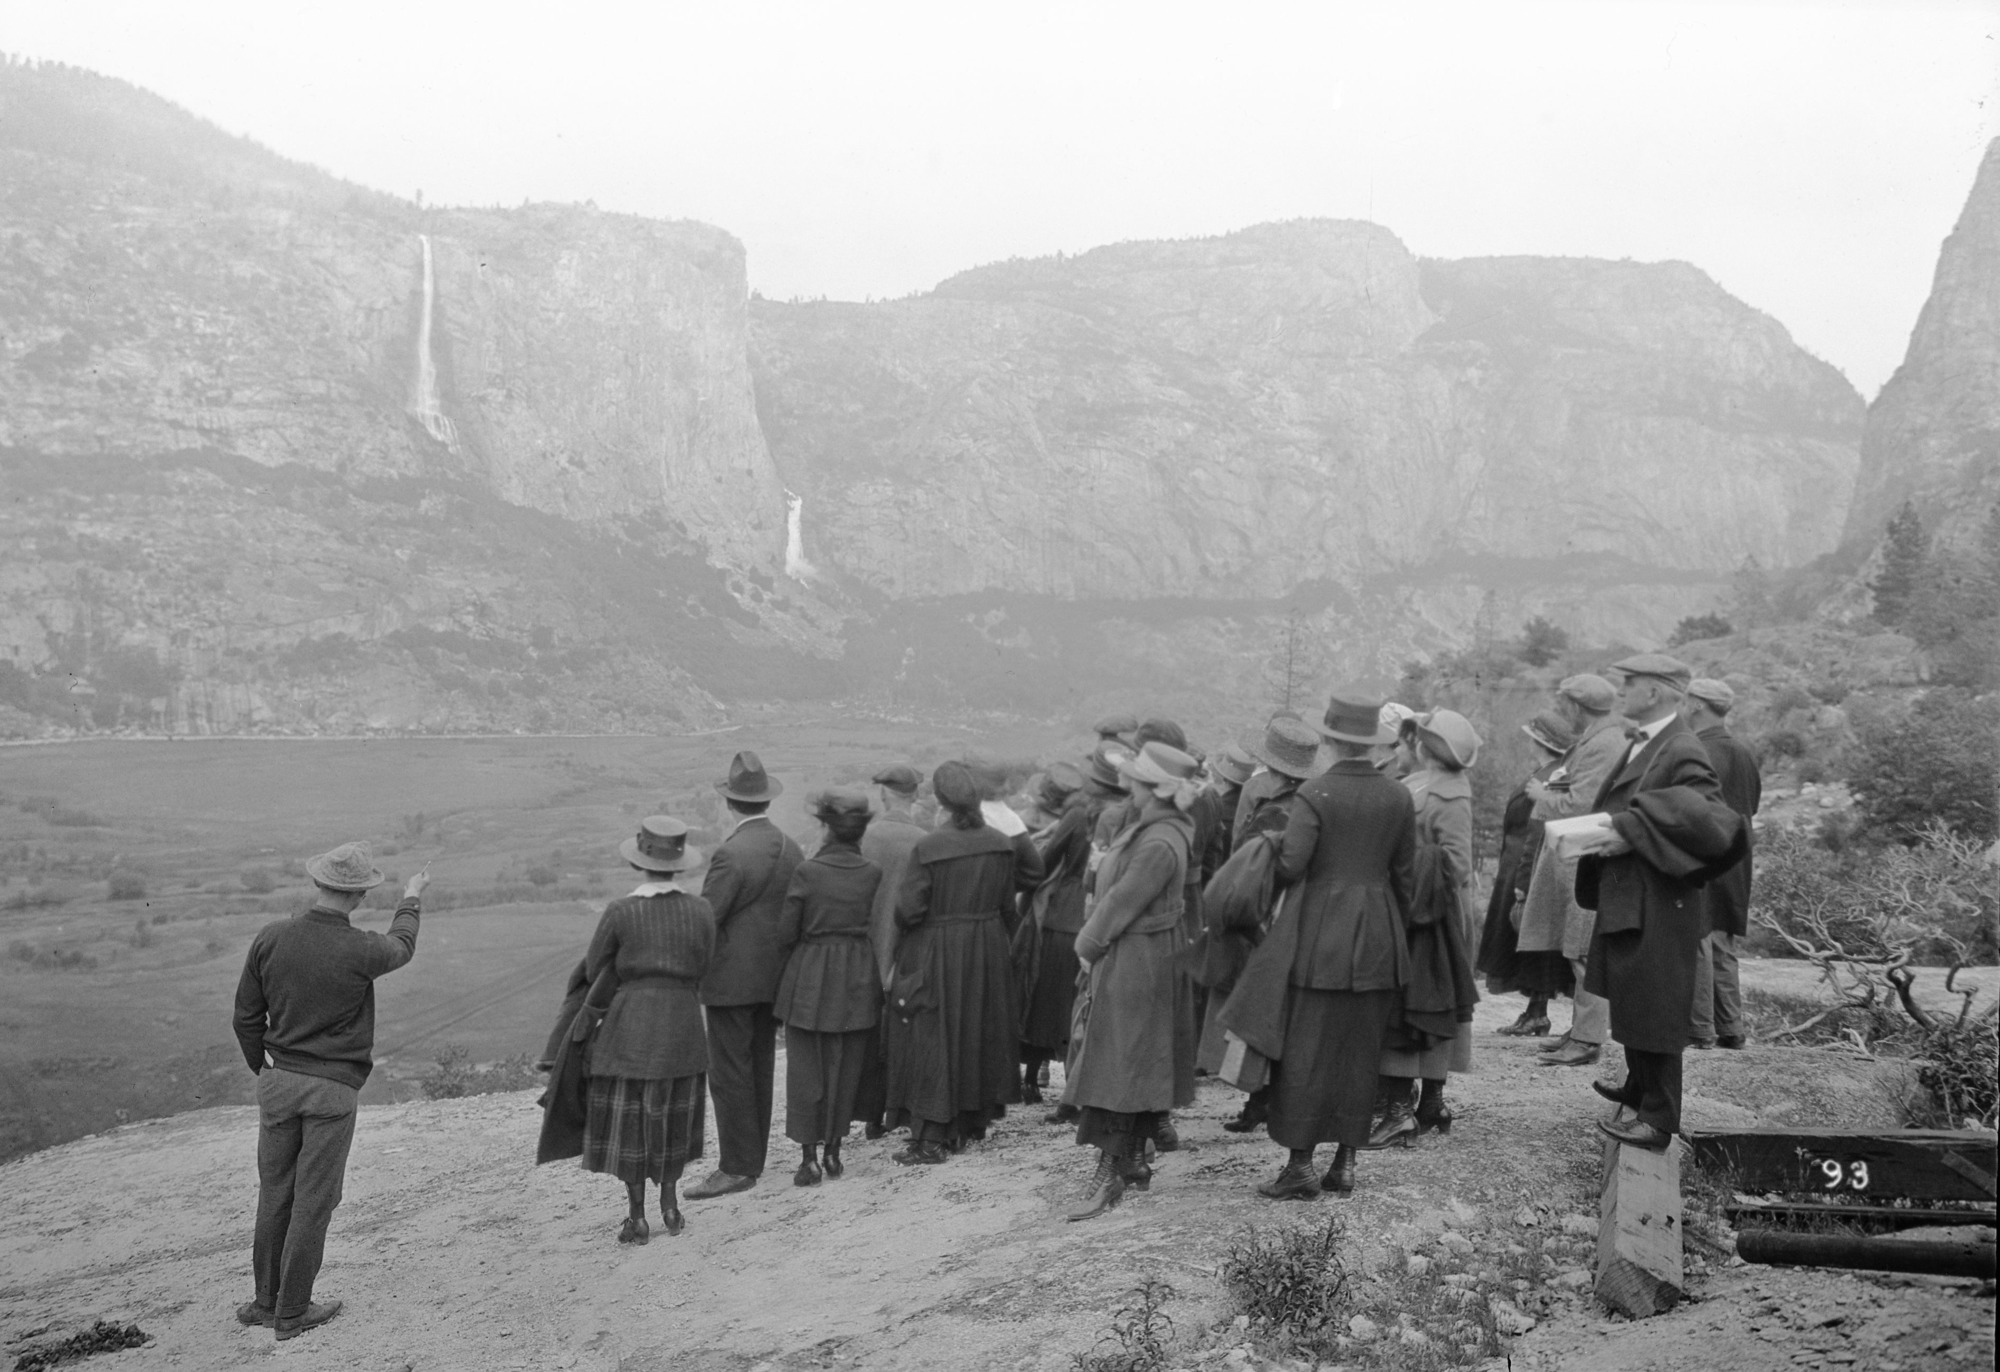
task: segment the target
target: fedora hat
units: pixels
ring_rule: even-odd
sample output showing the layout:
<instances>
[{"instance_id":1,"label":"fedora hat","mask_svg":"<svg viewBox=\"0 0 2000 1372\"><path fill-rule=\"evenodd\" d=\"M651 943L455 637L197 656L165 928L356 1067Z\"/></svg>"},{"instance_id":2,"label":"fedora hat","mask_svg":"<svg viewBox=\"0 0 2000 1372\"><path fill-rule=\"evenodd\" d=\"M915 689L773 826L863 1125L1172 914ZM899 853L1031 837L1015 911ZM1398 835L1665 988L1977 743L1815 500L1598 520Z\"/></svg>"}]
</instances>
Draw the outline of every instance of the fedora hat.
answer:
<instances>
[{"instance_id":1,"label":"fedora hat","mask_svg":"<svg viewBox=\"0 0 2000 1372\"><path fill-rule=\"evenodd\" d=\"M1575 732L1561 714L1554 710L1542 710L1521 726L1523 731L1539 746L1553 753L1566 754L1575 742Z\"/></svg>"},{"instance_id":2,"label":"fedora hat","mask_svg":"<svg viewBox=\"0 0 2000 1372\"><path fill-rule=\"evenodd\" d=\"M1093 750L1083 771L1086 781L1122 793L1128 789L1119 766L1132 752L1114 740L1105 739Z\"/></svg>"},{"instance_id":3,"label":"fedora hat","mask_svg":"<svg viewBox=\"0 0 2000 1372\"><path fill-rule=\"evenodd\" d=\"M737 753L732 760L727 778L713 784L725 798L751 803L769 802L783 791L782 784L768 775L758 755L752 751L746 750Z\"/></svg>"},{"instance_id":4,"label":"fedora hat","mask_svg":"<svg viewBox=\"0 0 2000 1372\"><path fill-rule=\"evenodd\" d=\"M307 874L318 886L334 891L357 892L369 890L383 882L384 874L374 865L369 847L364 843L356 842L344 844L306 861L304 867Z\"/></svg>"},{"instance_id":5,"label":"fedora hat","mask_svg":"<svg viewBox=\"0 0 2000 1372\"><path fill-rule=\"evenodd\" d=\"M1416 717L1416 731L1425 744L1435 744L1448 760L1461 770L1473 766L1483 741L1470 722L1463 715L1448 709L1439 709Z\"/></svg>"},{"instance_id":6,"label":"fedora hat","mask_svg":"<svg viewBox=\"0 0 2000 1372\"><path fill-rule=\"evenodd\" d=\"M1318 764L1320 743L1316 730L1297 719L1280 716L1273 718L1266 728L1260 745L1247 750L1273 771L1301 780L1317 776L1322 769Z\"/></svg>"},{"instance_id":7,"label":"fedora hat","mask_svg":"<svg viewBox=\"0 0 2000 1372\"><path fill-rule=\"evenodd\" d=\"M1336 692L1330 699L1322 724L1317 726L1320 733L1331 739L1349 743L1376 746L1394 743L1397 737L1396 729L1383 726L1382 717L1385 701L1361 696L1346 696Z\"/></svg>"},{"instance_id":8,"label":"fedora hat","mask_svg":"<svg viewBox=\"0 0 2000 1372\"><path fill-rule=\"evenodd\" d=\"M700 864L700 851L686 844L690 826L672 816L657 815L644 818L636 835L623 841L618 849L627 862L636 867L655 872L681 872Z\"/></svg>"},{"instance_id":9,"label":"fedora hat","mask_svg":"<svg viewBox=\"0 0 2000 1372\"><path fill-rule=\"evenodd\" d=\"M855 815L873 815L873 810L866 792L854 787L839 786L828 788L813 795L809 801L809 810L816 819L826 820L832 817Z\"/></svg>"}]
</instances>

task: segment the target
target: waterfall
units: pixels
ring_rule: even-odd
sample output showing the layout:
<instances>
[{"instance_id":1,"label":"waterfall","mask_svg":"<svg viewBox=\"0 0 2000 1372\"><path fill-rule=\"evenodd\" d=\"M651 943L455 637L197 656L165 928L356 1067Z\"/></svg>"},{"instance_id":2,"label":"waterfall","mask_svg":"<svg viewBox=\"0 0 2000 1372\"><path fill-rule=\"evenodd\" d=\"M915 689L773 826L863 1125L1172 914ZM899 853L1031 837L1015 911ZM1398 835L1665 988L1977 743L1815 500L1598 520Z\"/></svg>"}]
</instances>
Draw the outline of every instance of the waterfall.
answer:
<instances>
[{"instance_id":1,"label":"waterfall","mask_svg":"<svg viewBox=\"0 0 2000 1372\"><path fill-rule=\"evenodd\" d=\"M802 518L803 502L801 497L787 489L785 493L787 506L787 534L785 558L785 573L801 583L818 579L819 573L805 557L802 534Z\"/></svg>"},{"instance_id":2,"label":"waterfall","mask_svg":"<svg viewBox=\"0 0 2000 1372\"><path fill-rule=\"evenodd\" d=\"M428 234L419 234L422 251L422 302L417 344L413 392L409 411L423 426L433 439L445 445L449 453L458 454L459 446L455 428L451 420L442 413L438 396L436 371L431 348L434 292L434 275L432 245Z\"/></svg>"}]
</instances>

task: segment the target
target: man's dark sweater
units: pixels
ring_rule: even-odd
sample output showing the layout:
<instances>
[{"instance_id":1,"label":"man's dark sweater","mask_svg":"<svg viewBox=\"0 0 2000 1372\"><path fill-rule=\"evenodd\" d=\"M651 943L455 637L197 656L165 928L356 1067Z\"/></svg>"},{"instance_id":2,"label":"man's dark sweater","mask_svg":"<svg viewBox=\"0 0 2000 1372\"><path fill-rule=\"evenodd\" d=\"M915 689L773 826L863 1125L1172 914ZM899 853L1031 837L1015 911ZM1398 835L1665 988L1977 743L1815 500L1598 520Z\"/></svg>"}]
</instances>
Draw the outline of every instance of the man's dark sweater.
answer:
<instances>
[{"instance_id":1,"label":"man's dark sweater","mask_svg":"<svg viewBox=\"0 0 2000 1372\"><path fill-rule=\"evenodd\" d=\"M262 1072L267 1051L273 1064L288 1071L335 1080L359 1090L371 1071L374 1028L374 980L411 960L419 932L419 901L405 896L386 935L353 928L345 913L317 905L299 917L266 925L253 940L237 990L234 1029L251 1071Z\"/></svg>"}]
</instances>

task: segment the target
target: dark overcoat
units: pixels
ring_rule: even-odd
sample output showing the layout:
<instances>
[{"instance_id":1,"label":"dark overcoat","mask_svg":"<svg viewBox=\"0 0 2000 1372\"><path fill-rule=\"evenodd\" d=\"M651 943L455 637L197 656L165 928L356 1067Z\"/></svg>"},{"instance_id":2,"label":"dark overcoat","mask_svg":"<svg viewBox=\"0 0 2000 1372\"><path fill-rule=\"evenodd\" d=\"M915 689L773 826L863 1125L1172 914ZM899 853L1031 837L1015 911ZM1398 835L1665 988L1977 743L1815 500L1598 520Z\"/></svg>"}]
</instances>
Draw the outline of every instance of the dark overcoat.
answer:
<instances>
[{"instance_id":1,"label":"dark overcoat","mask_svg":"<svg viewBox=\"0 0 2000 1372\"><path fill-rule=\"evenodd\" d=\"M1021 897L1021 922L1011 939L1014 968L1023 1003L1021 1034L1023 1049L1053 1055L1069 1042L1079 968L1074 951L1074 937L1083 927L1085 915L1085 881L1092 851L1091 834L1101 804L1080 793L1070 798L1057 822L1036 840L1045 873L1038 886Z\"/></svg>"},{"instance_id":2,"label":"dark overcoat","mask_svg":"<svg viewBox=\"0 0 2000 1372\"><path fill-rule=\"evenodd\" d=\"M1221 1025L1268 1058L1279 1059L1283 1046L1286 993L1291 986L1348 991L1395 990L1407 981L1409 957L1404 914L1411 895L1416 842L1415 805L1407 789L1362 759L1347 759L1300 787L1291 805L1279 858L1279 881L1291 885L1269 932L1251 955L1219 1018Z\"/></svg>"},{"instance_id":3,"label":"dark overcoat","mask_svg":"<svg viewBox=\"0 0 2000 1372\"><path fill-rule=\"evenodd\" d=\"M1681 1052L1690 1040L1696 957L1709 927L1703 886L1739 859L1746 848L1745 823L1724 801L1704 744L1676 717L1611 773L1592 809L1610 814L1614 828L1633 851L1610 857L1587 856L1579 862L1576 889L1578 904L1597 913L1584 988L1609 999L1612 1037L1630 1049L1668 1054Z\"/></svg>"},{"instance_id":4,"label":"dark overcoat","mask_svg":"<svg viewBox=\"0 0 2000 1372\"><path fill-rule=\"evenodd\" d=\"M798 845L765 816L745 818L712 854L702 893L713 911L716 933L714 957L699 989L702 1004L726 1007L770 1003L774 999L788 951L780 937L780 915L792 873L804 857Z\"/></svg>"},{"instance_id":5,"label":"dark overcoat","mask_svg":"<svg viewBox=\"0 0 2000 1372\"><path fill-rule=\"evenodd\" d=\"M594 988L582 961L573 970L542 1060L550 1066L549 1084L539 1102L545 1113L538 1140L537 1165L580 1156L587 1113L588 1085L588 1037L598 1024L615 990L615 971L606 968ZM589 993L595 991L590 1015L579 1018Z\"/></svg>"},{"instance_id":6,"label":"dark overcoat","mask_svg":"<svg viewBox=\"0 0 2000 1372\"><path fill-rule=\"evenodd\" d=\"M781 912L780 937L791 950L775 997L774 1016L791 1027L823 1033L843 1033L869 1029L877 1023L883 993L870 939L872 913L883 873L854 847L829 843L794 869Z\"/></svg>"},{"instance_id":7,"label":"dark overcoat","mask_svg":"<svg viewBox=\"0 0 2000 1372\"><path fill-rule=\"evenodd\" d=\"M707 1042L697 987L709 967L716 940L715 925L706 900L675 888L660 894L633 894L608 904L585 958L586 976L594 983L607 967L614 971L617 989L589 1051L590 1076L667 1079L705 1073L708 1069Z\"/></svg>"},{"instance_id":8,"label":"dark overcoat","mask_svg":"<svg viewBox=\"0 0 2000 1372\"><path fill-rule=\"evenodd\" d=\"M895 978L920 981L926 1005L909 1018L891 1013L885 1026L890 1118L949 1124L968 1114L992 1117L1020 1099L1018 1040L1020 1005L1008 946L1017 894L1042 878L1041 858L1027 833L1009 838L985 824L976 829L947 828L927 835L914 847L898 898L896 919L902 933Z\"/></svg>"},{"instance_id":9,"label":"dark overcoat","mask_svg":"<svg viewBox=\"0 0 2000 1372\"><path fill-rule=\"evenodd\" d=\"M1716 772L1723 800L1746 821L1746 840L1754 850L1754 830L1747 822L1758 812L1761 801L1761 772L1755 755L1723 725L1716 724L1697 733ZM1742 861L1713 881L1707 889L1710 923L1713 930L1738 937L1747 934L1749 905L1753 878L1753 851L1747 851Z\"/></svg>"},{"instance_id":10,"label":"dark overcoat","mask_svg":"<svg viewBox=\"0 0 2000 1372\"><path fill-rule=\"evenodd\" d=\"M1156 804L1143 810L1137 823L1104 858L1095 877L1098 894L1092 913L1076 940L1077 956L1090 964L1081 1043L1073 1052L1064 1097L1065 1104L1117 1112L1163 1111L1192 1103L1195 1094L1193 1024L1190 985L1177 964L1185 940L1182 913L1187 865L1195 827L1190 815Z\"/></svg>"}]
</instances>

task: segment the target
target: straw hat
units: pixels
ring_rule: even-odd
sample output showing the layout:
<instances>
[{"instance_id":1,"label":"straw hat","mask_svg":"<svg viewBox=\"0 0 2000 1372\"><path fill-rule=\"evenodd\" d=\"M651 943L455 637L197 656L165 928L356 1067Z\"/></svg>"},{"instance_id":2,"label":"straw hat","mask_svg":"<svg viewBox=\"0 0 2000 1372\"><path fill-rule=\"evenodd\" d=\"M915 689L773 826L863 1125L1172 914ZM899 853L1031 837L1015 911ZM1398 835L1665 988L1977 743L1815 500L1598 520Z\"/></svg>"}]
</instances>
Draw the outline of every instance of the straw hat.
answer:
<instances>
[{"instance_id":1,"label":"straw hat","mask_svg":"<svg viewBox=\"0 0 2000 1372\"><path fill-rule=\"evenodd\" d=\"M357 892L368 890L384 882L384 874L374 865L369 847L363 842L344 844L306 861L304 867L307 874L318 886L334 891Z\"/></svg>"},{"instance_id":2,"label":"straw hat","mask_svg":"<svg viewBox=\"0 0 2000 1372\"><path fill-rule=\"evenodd\" d=\"M623 841L618 849L626 861L634 866L653 872L681 872L700 864L700 851L686 844L690 826L673 816L657 815L644 818L636 835Z\"/></svg>"},{"instance_id":3,"label":"straw hat","mask_svg":"<svg viewBox=\"0 0 2000 1372\"><path fill-rule=\"evenodd\" d=\"M1260 745L1247 750L1271 770L1301 780L1308 779L1319 774L1319 739L1315 730L1298 719L1280 716L1273 718L1267 726Z\"/></svg>"}]
</instances>

